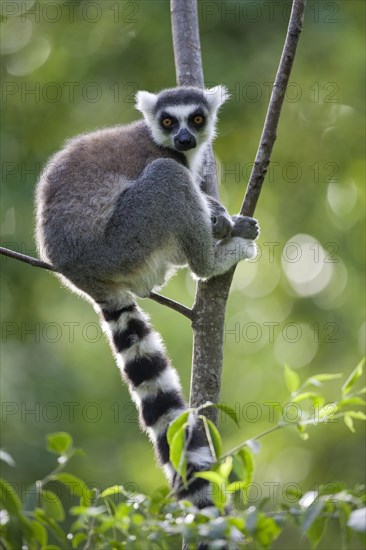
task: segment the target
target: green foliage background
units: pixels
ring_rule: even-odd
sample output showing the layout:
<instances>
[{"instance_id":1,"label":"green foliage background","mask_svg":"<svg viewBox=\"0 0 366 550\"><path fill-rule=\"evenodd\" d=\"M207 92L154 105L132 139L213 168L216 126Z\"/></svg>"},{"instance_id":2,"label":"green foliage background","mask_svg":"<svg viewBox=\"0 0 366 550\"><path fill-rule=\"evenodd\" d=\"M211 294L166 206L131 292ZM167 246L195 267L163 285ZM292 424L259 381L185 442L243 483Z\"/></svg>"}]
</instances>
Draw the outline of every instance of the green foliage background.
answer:
<instances>
[{"instance_id":1,"label":"green foliage background","mask_svg":"<svg viewBox=\"0 0 366 550\"><path fill-rule=\"evenodd\" d=\"M364 165L363 156L364 123L363 58L364 4L356 0L328 2L310 0L270 169L256 213L261 225L261 260L238 267L227 311L222 400L240 412L241 431L223 419L221 430L228 448L272 425L272 403L281 403L286 396L282 373L286 361L305 378L315 372L349 372L363 354L365 325L361 305L364 299L363 258ZM98 127L128 122L138 117L132 101L137 89L157 90L175 84L168 1L28 2L4 1L1 15L16 14L2 19L2 62L2 187L1 224L3 245L35 256L33 193L39 171L47 159L69 137ZM90 306L65 290L53 275L2 257L2 445L17 459L17 471L3 466L5 476L21 488L50 471L52 458L43 453L45 433L67 430L88 454L88 461L78 457L73 464L74 472L100 487L122 483L146 493L165 482L146 437L139 431L136 415L104 337L97 329L98 318ZM286 29L290 2L198 2L206 84L226 83L233 97L223 108L215 147L222 199L232 213L239 210L256 149ZM341 422L312 430L309 442L301 441L295 431L282 431L263 441L257 460L256 489L251 496L281 500L288 483L297 484L304 491L338 479L351 486L363 480L365 459L362 432L352 435ZM167 309L145 300L142 307L151 314L154 326L161 332L188 396L191 356L191 332L187 320ZM321 291L303 295L286 274L291 263L281 260L287 241L299 241L298 234L307 234L312 245L310 258L324 248L327 253L302 268L319 271ZM181 271L163 292L187 304L193 303L195 285L186 271ZM290 528L279 542L281 548L293 548L296 543ZM337 532L330 533L320 547L327 548L337 540Z\"/></svg>"}]
</instances>

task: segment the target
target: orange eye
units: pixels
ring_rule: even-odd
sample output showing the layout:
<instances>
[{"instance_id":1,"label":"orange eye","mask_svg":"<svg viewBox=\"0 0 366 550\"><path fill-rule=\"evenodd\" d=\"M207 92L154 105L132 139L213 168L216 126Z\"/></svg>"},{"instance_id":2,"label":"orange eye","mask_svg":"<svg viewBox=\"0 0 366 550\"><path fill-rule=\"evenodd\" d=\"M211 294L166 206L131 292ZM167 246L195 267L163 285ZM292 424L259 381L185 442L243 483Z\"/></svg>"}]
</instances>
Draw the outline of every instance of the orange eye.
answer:
<instances>
[{"instance_id":1,"label":"orange eye","mask_svg":"<svg viewBox=\"0 0 366 550\"><path fill-rule=\"evenodd\" d=\"M172 124L172 119L168 118L164 118L166 119L163 119L162 123L164 127L169 128Z\"/></svg>"},{"instance_id":2,"label":"orange eye","mask_svg":"<svg viewBox=\"0 0 366 550\"><path fill-rule=\"evenodd\" d=\"M194 117L193 122L198 125L201 125L202 124L204 120L202 116L198 115Z\"/></svg>"}]
</instances>

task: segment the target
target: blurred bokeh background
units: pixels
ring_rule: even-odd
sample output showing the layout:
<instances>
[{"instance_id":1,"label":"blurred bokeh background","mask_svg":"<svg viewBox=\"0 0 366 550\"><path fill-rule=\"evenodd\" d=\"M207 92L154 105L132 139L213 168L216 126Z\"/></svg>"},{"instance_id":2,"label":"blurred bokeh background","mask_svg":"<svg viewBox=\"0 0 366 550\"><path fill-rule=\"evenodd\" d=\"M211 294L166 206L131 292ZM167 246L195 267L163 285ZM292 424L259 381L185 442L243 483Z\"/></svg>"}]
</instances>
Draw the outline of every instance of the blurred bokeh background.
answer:
<instances>
[{"instance_id":1,"label":"blurred bokeh background","mask_svg":"<svg viewBox=\"0 0 366 550\"><path fill-rule=\"evenodd\" d=\"M284 107L271 166L256 213L261 226L259 259L238 266L227 310L222 399L240 414L241 430L225 420L220 423L226 449L273 425L272 403L283 403L287 396L283 378L283 366L286 362L304 378L316 373L349 373L364 354L363 214L364 210L364 3L355 0L327 2L309 0L305 23ZM34 189L41 167L68 137L100 127L129 122L139 117L134 108L134 93L141 88L153 91L176 85L168 1L5 1L1 4L2 108L1 245L36 256L34 240ZM18 469L3 466L3 474L23 488L52 469L54 458L43 449L46 433L68 430L88 455L73 460L72 471L100 487L120 482L147 493L165 482L154 461L151 445L139 429L135 412L92 307L67 291L51 273L1 257L2 287L2 446L14 456ZM254 1L198 1L206 85L226 84L233 97L222 109L215 148L222 200L232 213L239 211L255 153L285 34L290 2ZM364 439L361 425L354 436L340 421L310 430L310 440L303 442L291 428L264 439L257 460L256 487L251 501L267 496L276 501L285 499L285 490L291 483L305 491L327 482L342 481L351 487L364 480ZM161 332L188 396L191 358L191 331L187 319L146 299L141 306L150 313L155 327ZM163 293L188 305L194 300L195 283L184 269L165 288ZM289 529L279 542L280 548L293 548L298 537ZM320 546L327 549L338 537L335 527ZM339 381L329 384L328 399L338 398Z\"/></svg>"}]
</instances>

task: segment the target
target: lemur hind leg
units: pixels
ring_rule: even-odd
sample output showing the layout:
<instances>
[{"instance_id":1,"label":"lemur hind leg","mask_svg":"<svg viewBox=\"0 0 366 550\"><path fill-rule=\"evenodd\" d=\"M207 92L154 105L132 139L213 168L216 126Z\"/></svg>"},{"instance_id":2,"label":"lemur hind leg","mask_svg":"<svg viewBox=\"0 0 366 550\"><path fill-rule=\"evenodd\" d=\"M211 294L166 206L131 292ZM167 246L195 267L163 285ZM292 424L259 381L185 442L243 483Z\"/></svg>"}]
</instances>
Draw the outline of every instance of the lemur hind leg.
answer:
<instances>
[{"instance_id":1,"label":"lemur hind leg","mask_svg":"<svg viewBox=\"0 0 366 550\"><path fill-rule=\"evenodd\" d=\"M214 238L209 204L185 167L170 159L160 159L151 163L131 188L121 194L106 231L106 240L108 248L108 258L113 258L114 270L119 268L125 272L144 265L152 254L157 254L161 251L161 264L181 265L187 263L196 276L206 278L223 273L240 260L255 256L255 245L248 239L237 236L217 242ZM143 242L143 246L138 245Z\"/></svg>"},{"instance_id":2,"label":"lemur hind leg","mask_svg":"<svg viewBox=\"0 0 366 550\"><path fill-rule=\"evenodd\" d=\"M212 236L212 227L209 207L197 185L195 184L189 171L177 162L170 159L159 159L151 163L129 189L121 194L106 231L106 238L108 249L108 256L115 258L123 270L133 269L147 261L151 254L161 253L161 261L177 265L189 264L201 272L209 272L213 266L214 240Z\"/></svg>"}]
</instances>

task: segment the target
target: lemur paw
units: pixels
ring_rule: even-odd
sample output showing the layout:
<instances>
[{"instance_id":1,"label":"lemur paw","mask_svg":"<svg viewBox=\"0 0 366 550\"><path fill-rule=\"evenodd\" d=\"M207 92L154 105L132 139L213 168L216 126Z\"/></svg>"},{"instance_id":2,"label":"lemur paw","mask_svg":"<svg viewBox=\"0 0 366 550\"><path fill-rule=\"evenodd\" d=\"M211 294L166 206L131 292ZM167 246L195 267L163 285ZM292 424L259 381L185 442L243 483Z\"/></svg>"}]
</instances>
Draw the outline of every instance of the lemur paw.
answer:
<instances>
[{"instance_id":1,"label":"lemur paw","mask_svg":"<svg viewBox=\"0 0 366 550\"><path fill-rule=\"evenodd\" d=\"M260 231L258 223L256 219L246 216L237 215L231 217L234 223L234 227L232 228L231 235L232 237L236 236L247 239L254 240L258 237Z\"/></svg>"},{"instance_id":2,"label":"lemur paw","mask_svg":"<svg viewBox=\"0 0 366 550\"><path fill-rule=\"evenodd\" d=\"M230 236L233 224L230 218L225 215L218 214L211 216L212 228L212 232L214 239L220 240Z\"/></svg>"}]
</instances>

